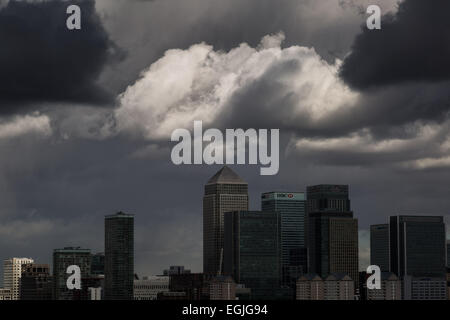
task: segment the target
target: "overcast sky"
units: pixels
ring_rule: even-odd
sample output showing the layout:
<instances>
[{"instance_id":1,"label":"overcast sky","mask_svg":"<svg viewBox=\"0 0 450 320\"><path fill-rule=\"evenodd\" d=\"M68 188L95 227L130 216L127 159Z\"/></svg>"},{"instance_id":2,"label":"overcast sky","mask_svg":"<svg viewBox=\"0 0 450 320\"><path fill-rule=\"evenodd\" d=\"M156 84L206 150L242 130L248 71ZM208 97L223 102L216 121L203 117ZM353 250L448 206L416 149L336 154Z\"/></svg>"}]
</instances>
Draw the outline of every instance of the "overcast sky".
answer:
<instances>
[{"instance_id":1,"label":"overcast sky","mask_svg":"<svg viewBox=\"0 0 450 320\"><path fill-rule=\"evenodd\" d=\"M183 265L200 273L202 266L202 207L203 185L221 166L174 166L170 159L172 131L177 128L192 129L194 120L202 120L205 128L280 128L280 170L277 176L259 176L259 166L241 165L232 167L249 185L251 209L260 210L260 193L273 190L304 191L307 185L326 183L349 184L352 208L359 221L361 269L368 263L368 229L370 224L385 223L388 216L398 214L446 215L450 214L450 34L450 1L392 0L83 0L65 1L61 0L0 0L0 259L23 256L51 264L52 249L67 246L83 246L95 252L103 251L104 215L120 210L135 214L135 270L140 275L158 274L170 265ZM378 4L383 11L382 30L372 32L365 27L366 9L369 4ZM68 3L80 4L82 12L82 30L70 31L65 28Z\"/></svg>"}]
</instances>

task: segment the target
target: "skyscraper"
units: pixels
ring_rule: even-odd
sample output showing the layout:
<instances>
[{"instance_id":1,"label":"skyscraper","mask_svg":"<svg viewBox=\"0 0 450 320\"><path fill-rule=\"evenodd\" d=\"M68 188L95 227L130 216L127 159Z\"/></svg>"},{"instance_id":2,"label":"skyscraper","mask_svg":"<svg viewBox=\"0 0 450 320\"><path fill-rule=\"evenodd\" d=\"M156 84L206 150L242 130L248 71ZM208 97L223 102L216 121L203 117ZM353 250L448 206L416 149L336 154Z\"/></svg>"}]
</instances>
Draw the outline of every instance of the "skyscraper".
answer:
<instances>
[{"instance_id":1,"label":"skyscraper","mask_svg":"<svg viewBox=\"0 0 450 320\"><path fill-rule=\"evenodd\" d=\"M89 276L91 263L91 254L90 249L85 249L78 247L66 247L62 249L54 249L53 256L53 274L54 300L76 300L80 299L80 295L84 285L81 281L81 290L74 289L70 291L67 287L67 280L70 275L66 273L69 266L76 265L80 268L81 278L85 278Z\"/></svg>"},{"instance_id":2,"label":"skyscraper","mask_svg":"<svg viewBox=\"0 0 450 320\"><path fill-rule=\"evenodd\" d=\"M350 209L350 201L348 195L348 185L318 185L316 186L307 187L308 227L308 240L309 268L310 272L314 272L325 278L331 273L344 273L350 276L355 283L355 288L359 285L358 236L358 223L357 219L353 218L353 213Z\"/></svg>"},{"instance_id":3,"label":"skyscraper","mask_svg":"<svg viewBox=\"0 0 450 320\"><path fill-rule=\"evenodd\" d=\"M280 214L276 212L246 211L236 211L225 213L225 231L224 270L226 275L232 276L237 283L242 284L251 289L252 298L259 299L274 299L279 291L281 280L281 241Z\"/></svg>"},{"instance_id":4,"label":"skyscraper","mask_svg":"<svg viewBox=\"0 0 450 320\"><path fill-rule=\"evenodd\" d=\"M134 216L119 211L117 214L105 216L105 300L133 300L134 263Z\"/></svg>"},{"instance_id":5,"label":"skyscraper","mask_svg":"<svg viewBox=\"0 0 450 320\"><path fill-rule=\"evenodd\" d=\"M445 277L446 270L445 267L446 263L445 259L446 255L446 235L445 224L442 216L390 216L390 257L391 271L403 278L404 276L423 277Z\"/></svg>"},{"instance_id":6,"label":"skyscraper","mask_svg":"<svg viewBox=\"0 0 450 320\"><path fill-rule=\"evenodd\" d=\"M370 264L379 266L382 272L389 272L390 268L390 255L389 228L389 224L379 224L375 225L370 225Z\"/></svg>"},{"instance_id":7,"label":"skyscraper","mask_svg":"<svg viewBox=\"0 0 450 320\"><path fill-rule=\"evenodd\" d=\"M262 194L261 199L262 202L261 207L262 211L276 211L280 213L281 221L281 262L283 283L287 283L289 279L290 268L295 267L301 269L296 274L306 271L305 259L303 259L303 264L298 264L301 260L293 261L292 257L298 257L306 245L305 225L306 221L306 195L302 192L270 192ZM295 285L295 280L292 284Z\"/></svg>"},{"instance_id":8,"label":"skyscraper","mask_svg":"<svg viewBox=\"0 0 450 320\"><path fill-rule=\"evenodd\" d=\"M34 262L34 260L29 258L12 258L4 260L4 279L3 283L5 289L10 289L11 291L12 300L18 300L20 296L20 281L22 270L22 265L25 264Z\"/></svg>"},{"instance_id":9,"label":"skyscraper","mask_svg":"<svg viewBox=\"0 0 450 320\"><path fill-rule=\"evenodd\" d=\"M223 253L224 221L224 213L229 211L244 210L248 210L248 184L244 181L233 171L229 167L225 166L215 174L206 184L203 200L203 269L204 273L216 275L222 272Z\"/></svg>"},{"instance_id":10,"label":"skyscraper","mask_svg":"<svg viewBox=\"0 0 450 320\"><path fill-rule=\"evenodd\" d=\"M20 300L51 300L52 298L53 287L52 286L52 278L50 274L50 270L49 265L45 264L37 264L31 263L22 265L22 275L20 281Z\"/></svg>"}]
</instances>

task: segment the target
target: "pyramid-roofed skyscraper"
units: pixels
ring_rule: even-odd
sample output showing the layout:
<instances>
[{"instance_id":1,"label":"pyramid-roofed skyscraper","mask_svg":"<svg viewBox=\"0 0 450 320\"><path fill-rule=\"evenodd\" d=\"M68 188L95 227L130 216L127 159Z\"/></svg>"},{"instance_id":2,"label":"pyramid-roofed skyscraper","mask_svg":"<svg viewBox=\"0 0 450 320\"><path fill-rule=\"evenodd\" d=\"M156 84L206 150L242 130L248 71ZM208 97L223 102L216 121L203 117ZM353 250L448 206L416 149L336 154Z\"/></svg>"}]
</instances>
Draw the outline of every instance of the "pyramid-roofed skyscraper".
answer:
<instances>
[{"instance_id":1,"label":"pyramid-roofed skyscraper","mask_svg":"<svg viewBox=\"0 0 450 320\"><path fill-rule=\"evenodd\" d=\"M248 210L248 184L242 179L231 169L227 166L225 166L210 178L205 186L205 191L203 199L203 272L209 274L222 274L224 234L224 213L231 211Z\"/></svg>"}]
</instances>

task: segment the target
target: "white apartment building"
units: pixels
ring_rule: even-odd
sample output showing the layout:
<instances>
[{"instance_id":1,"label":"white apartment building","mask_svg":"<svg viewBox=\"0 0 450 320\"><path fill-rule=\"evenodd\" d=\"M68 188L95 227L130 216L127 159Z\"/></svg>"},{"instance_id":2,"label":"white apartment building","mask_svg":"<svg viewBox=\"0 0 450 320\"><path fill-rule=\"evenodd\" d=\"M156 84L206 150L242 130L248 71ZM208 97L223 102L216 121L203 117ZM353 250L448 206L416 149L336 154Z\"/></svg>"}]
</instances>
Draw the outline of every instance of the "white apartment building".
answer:
<instances>
[{"instance_id":1,"label":"white apartment building","mask_svg":"<svg viewBox=\"0 0 450 320\"><path fill-rule=\"evenodd\" d=\"M169 292L169 276L151 276L149 277L145 277L140 280L134 280L134 300L156 300L159 292Z\"/></svg>"},{"instance_id":2,"label":"white apartment building","mask_svg":"<svg viewBox=\"0 0 450 320\"><path fill-rule=\"evenodd\" d=\"M12 300L19 300L20 288L19 289L22 269L22 264L34 263L34 260L30 258L12 258L4 260L4 279L3 284L5 289L11 289L11 296Z\"/></svg>"}]
</instances>

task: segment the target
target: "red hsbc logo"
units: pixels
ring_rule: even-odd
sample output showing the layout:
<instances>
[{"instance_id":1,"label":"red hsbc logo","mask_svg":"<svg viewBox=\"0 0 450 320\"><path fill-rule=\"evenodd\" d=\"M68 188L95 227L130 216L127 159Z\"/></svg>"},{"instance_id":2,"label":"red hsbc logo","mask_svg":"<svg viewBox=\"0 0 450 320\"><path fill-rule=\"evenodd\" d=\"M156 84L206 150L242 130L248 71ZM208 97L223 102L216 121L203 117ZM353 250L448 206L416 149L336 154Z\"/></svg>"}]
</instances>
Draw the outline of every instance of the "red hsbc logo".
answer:
<instances>
[{"instance_id":1,"label":"red hsbc logo","mask_svg":"<svg viewBox=\"0 0 450 320\"><path fill-rule=\"evenodd\" d=\"M288 194L288 197L291 198L293 197L293 194Z\"/></svg>"}]
</instances>

